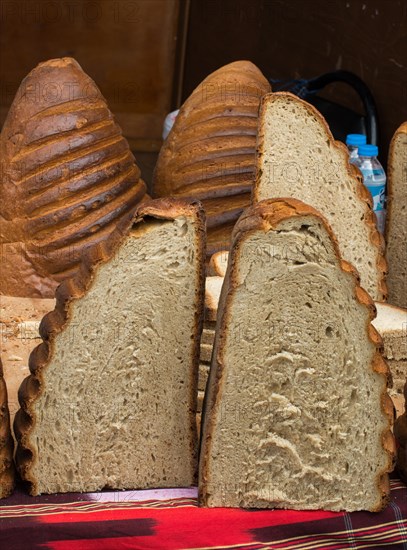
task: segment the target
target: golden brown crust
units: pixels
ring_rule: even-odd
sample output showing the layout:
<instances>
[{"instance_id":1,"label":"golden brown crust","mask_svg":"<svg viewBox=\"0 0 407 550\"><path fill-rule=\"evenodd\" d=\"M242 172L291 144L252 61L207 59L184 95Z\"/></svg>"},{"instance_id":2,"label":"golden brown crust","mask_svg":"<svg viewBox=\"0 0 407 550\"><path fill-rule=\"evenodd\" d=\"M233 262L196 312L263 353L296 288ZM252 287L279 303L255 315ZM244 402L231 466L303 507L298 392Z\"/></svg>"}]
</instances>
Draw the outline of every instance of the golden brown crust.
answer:
<instances>
[{"instance_id":1,"label":"golden brown crust","mask_svg":"<svg viewBox=\"0 0 407 550\"><path fill-rule=\"evenodd\" d=\"M0 358L0 498L4 498L8 496L13 492L15 484L15 473L13 460L14 442L10 428L10 418L8 406L7 390L3 374L3 368Z\"/></svg>"},{"instance_id":2,"label":"golden brown crust","mask_svg":"<svg viewBox=\"0 0 407 550\"><path fill-rule=\"evenodd\" d=\"M392 261L396 260L397 253L392 255L390 251L391 247L391 243L389 243L390 235L390 228L394 216L393 209L395 204L394 199L394 188L395 168L394 164L396 143L401 135L407 135L407 120L398 128L394 134L389 147L387 174L387 212L386 216L387 218L385 232L385 239L389 246L387 252L389 260L389 285L390 291L389 300L392 302L407 306L407 301L403 302L403 300L406 300L405 296L399 296L401 290L396 291L393 287L394 284L393 279L393 270L399 273L400 265L392 265ZM398 220L398 223L403 223L403 220ZM404 186L406 183L404 180ZM395 277L397 280L397 275Z\"/></svg>"},{"instance_id":3,"label":"golden brown crust","mask_svg":"<svg viewBox=\"0 0 407 550\"><path fill-rule=\"evenodd\" d=\"M35 446L29 437L35 425L35 414L32 406L40 396L45 384L44 374L53 354L56 335L64 329L72 314L73 303L82 297L90 289L100 264L104 264L112 258L132 228L149 217L165 220L172 220L182 216L194 218L197 229L197 248L199 271L197 275L197 307L195 313L195 333L193 359L193 366L196 371L195 386L191 388L190 399L190 411L192 438L195 442L191 446L191 460L196 456L196 408L200 338L203 320L204 298L205 219L203 210L199 201L191 202L169 198L147 201L139 206L135 214L122 219L109 240L98 244L89 249L83 259L79 270L74 278L65 280L57 289L55 309L43 318L40 327L40 332L43 342L32 351L29 361L30 375L21 384L19 392L20 408L16 415L14 423L14 431L17 441L16 466L23 480L30 484L30 495L38 494L36 481L31 472L31 467L36 459Z\"/></svg>"},{"instance_id":4,"label":"golden brown crust","mask_svg":"<svg viewBox=\"0 0 407 550\"><path fill-rule=\"evenodd\" d=\"M207 213L207 225L212 252L229 244L231 228L241 214L242 210L250 204L250 194L254 179L258 112L261 96L270 91L270 85L256 66L247 61L237 61L221 68L208 76L193 92L181 108L170 134L162 147L155 171L153 183L154 196L178 196L200 198ZM216 212L212 211L215 198L219 202ZM240 195L239 204L236 206L236 195Z\"/></svg>"},{"instance_id":5,"label":"golden brown crust","mask_svg":"<svg viewBox=\"0 0 407 550\"><path fill-rule=\"evenodd\" d=\"M0 232L3 251L3 276L0 282L0 293L15 296L38 297L53 297L57 284L75 273L86 248L109 238L120 219L128 213L133 213L145 194L146 188L128 145L95 83L83 71L75 59L63 58L41 63L23 80L11 107L1 133L2 179L0 183Z\"/></svg>"},{"instance_id":6,"label":"golden brown crust","mask_svg":"<svg viewBox=\"0 0 407 550\"><path fill-rule=\"evenodd\" d=\"M361 202L366 204L364 218L369 231L369 236L372 246L376 248L376 264L378 276L377 286L379 295L384 302L387 297L387 287L386 282L387 266L387 262L384 255L385 246L385 242L383 237L377 229L375 215L373 211L373 204L371 195L363 183L363 178L358 168L349 162L349 153L347 147L341 142L335 140L326 121L319 111L313 106L307 102L288 92L278 92L266 94L262 99L260 109L264 109L264 105L282 97L289 101L293 101L301 103L311 116L320 122L325 130L328 139L332 146L341 152L343 161L343 165L347 172L357 183L356 185L357 195ZM252 202L258 202L259 198L258 194L259 184L261 173L257 170L255 183L253 187ZM265 131L262 117L260 115L259 122L259 129L258 136L260 137ZM257 155L261 154L258 142L257 151Z\"/></svg>"},{"instance_id":7,"label":"golden brown crust","mask_svg":"<svg viewBox=\"0 0 407 550\"><path fill-rule=\"evenodd\" d=\"M281 198L261 201L246 210L235 226L232 238L232 248L229 254L227 271L219 303L214 348L217 352L210 374L207 390L205 413L202 422L202 436L199 469L199 503L203 506L207 505L208 496L206 492L211 441L215 422L214 411L220 408L219 397L224 367L223 360L223 349L225 345L231 300L237 285L237 259L243 243L253 231L275 229L284 220L296 217L311 216L321 221L331 238L340 269L351 276L354 280L356 300L369 311L369 320L366 328L369 338L376 349L371 368L383 377L383 387L381 397L381 408L388 421L388 425L382 434L382 444L388 458L387 464L377 477L377 485L381 495L380 501L373 511L379 511L387 505L390 493L389 489L388 474L393 469L394 457L394 440L391 430L393 419L393 407L387 392L387 383L390 375L388 367L382 356L382 341L380 336L371 324L376 315L376 308L369 294L360 287L358 274L355 268L341 258L336 238L326 219L314 208L296 199L290 198Z\"/></svg>"},{"instance_id":8,"label":"golden brown crust","mask_svg":"<svg viewBox=\"0 0 407 550\"><path fill-rule=\"evenodd\" d=\"M392 215L393 203L393 194L394 192L393 187L394 165L393 167L394 150L396 141L401 134L407 134L407 120L397 129L392 138L389 149L389 157L387 179L387 197L388 201L387 206L387 220L391 219ZM388 240L389 223L386 223L385 239Z\"/></svg>"}]
</instances>

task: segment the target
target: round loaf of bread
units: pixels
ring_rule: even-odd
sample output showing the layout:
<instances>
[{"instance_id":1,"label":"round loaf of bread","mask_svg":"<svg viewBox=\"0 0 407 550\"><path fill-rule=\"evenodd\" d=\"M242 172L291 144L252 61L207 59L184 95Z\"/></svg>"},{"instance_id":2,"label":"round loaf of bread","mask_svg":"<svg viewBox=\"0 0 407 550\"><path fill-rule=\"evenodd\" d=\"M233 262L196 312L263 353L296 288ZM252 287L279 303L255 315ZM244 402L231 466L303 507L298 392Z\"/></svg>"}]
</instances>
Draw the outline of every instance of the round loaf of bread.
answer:
<instances>
[{"instance_id":1,"label":"round loaf of bread","mask_svg":"<svg viewBox=\"0 0 407 550\"><path fill-rule=\"evenodd\" d=\"M97 86L74 59L62 58L41 63L23 80L9 112L1 134L2 177L0 183L0 237L2 268L0 283L0 293L12 296L53 298L55 288L62 280L75 274L85 249L108 238L122 217L132 215L145 194L146 188L129 147Z\"/></svg>"},{"instance_id":2,"label":"round loaf of bread","mask_svg":"<svg viewBox=\"0 0 407 550\"><path fill-rule=\"evenodd\" d=\"M158 197L171 196L193 197L201 200L205 208L207 217L208 241L207 253L210 255L217 250L229 248L231 231L240 214L250 203L251 193L255 172L255 155L259 107L262 96L270 91L270 85L257 67L248 61L239 61L224 66L207 77L194 91L182 107L171 132L161 150L154 175L153 186L154 195Z\"/></svg>"}]
</instances>

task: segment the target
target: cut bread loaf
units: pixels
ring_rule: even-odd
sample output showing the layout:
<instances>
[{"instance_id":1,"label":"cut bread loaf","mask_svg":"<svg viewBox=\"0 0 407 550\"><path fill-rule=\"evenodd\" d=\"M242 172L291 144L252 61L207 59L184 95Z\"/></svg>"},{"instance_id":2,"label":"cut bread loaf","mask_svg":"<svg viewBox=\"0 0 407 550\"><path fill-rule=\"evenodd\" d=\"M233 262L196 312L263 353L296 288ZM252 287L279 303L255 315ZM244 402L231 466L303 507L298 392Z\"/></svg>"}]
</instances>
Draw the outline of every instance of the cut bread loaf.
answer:
<instances>
[{"instance_id":1,"label":"cut bread loaf","mask_svg":"<svg viewBox=\"0 0 407 550\"><path fill-rule=\"evenodd\" d=\"M250 195L255 173L255 153L259 106L261 97L270 91L270 85L257 67L248 61L239 61L224 66L207 77L193 92L183 105L176 119L173 127L161 150L154 174L153 192L156 197L171 196L193 197L202 200L206 212L208 233L208 253L211 254L215 251L229 246L232 228L244 208L250 204Z\"/></svg>"},{"instance_id":2,"label":"cut bread loaf","mask_svg":"<svg viewBox=\"0 0 407 550\"><path fill-rule=\"evenodd\" d=\"M44 341L30 356L31 375L23 382L19 394L21 408L17 413L14 424L18 445L16 460L21 477L30 484L30 494L98 490L104 488L138 488L188 486L194 483L197 465L196 448L197 444L196 419L199 343L202 321L204 290L204 217L200 205L165 199L140 205L131 228L123 223L111 240L92 249L76 278L64 281L58 289L56 309L43 319L40 330Z\"/></svg>"},{"instance_id":3,"label":"cut bread loaf","mask_svg":"<svg viewBox=\"0 0 407 550\"><path fill-rule=\"evenodd\" d=\"M407 122L404 122L397 130L391 142L388 163L388 178L387 191L388 199L386 233L386 252L388 264L388 278L389 302L398 306L407 307L407 182Z\"/></svg>"},{"instance_id":4,"label":"cut bread loaf","mask_svg":"<svg viewBox=\"0 0 407 550\"><path fill-rule=\"evenodd\" d=\"M56 286L64 279L73 276L77 270L85 248L108 239L123 216L132 215L145 194L146 188L132 154L102 95L93 81L71 57L42 62L23 80L11 107L1 133L0 154L2 165L2 178L0 182L0 245L2 249L2 276L0 280L0 294L12 296L53 298Z\"/></svg>"},{"instance_id":5,"label":"cut bread loaf","mask_svg":"<svg viewBox=\"0 0 407 550\"><path fill-rule=\"evenodd\" d=\"M335 141L322 115L311 105L291 94L282 92L268 95L263 98L260 115L257 152L257 173L253 197L255 202L268 198L289 197L300 199L314 207L324 215L330 224L337 238L342 257L354 265L360 274L362 287L366 289L374 300L382 301L386 298L384 242L376 227L370 194L363 184L359 171L349 163L349 154L344 144Z\"/></svg>"},{"instance_id":6,"label":"cut bread loaf","mask_svg":"<svg viewBox=\"0 0 407 550\"><path fill-rule=\"evenodd\" d=\"M388 369L380 353L381 339L371 323L376 309L369 296L359 285L356 272L350 264L341 260L336 240L325 219L312 208L294 199L278 199L261 202L244 213L235 227L228 270L221 295L212 363L206 396L200 460L199 496L201 505L273 508L379 511L387 504L389 491L388 474L392 467L394 441L390 430L393 410L386 388Z\"/></svg>"},{"instance_id":7,"label":"cut bread loaf","mask_svg":"<svg viewBox=\"0 0 407 550\"><path fill-rule=\"evenodd\" d=\"M10 425L10 421L8 405L7 389L3 375L2 363L0 358L0 498L4 498L10 495L14 489L15 479L15 474L13 460L14 442L11 434Z\"/></svg>"}]
</instances>

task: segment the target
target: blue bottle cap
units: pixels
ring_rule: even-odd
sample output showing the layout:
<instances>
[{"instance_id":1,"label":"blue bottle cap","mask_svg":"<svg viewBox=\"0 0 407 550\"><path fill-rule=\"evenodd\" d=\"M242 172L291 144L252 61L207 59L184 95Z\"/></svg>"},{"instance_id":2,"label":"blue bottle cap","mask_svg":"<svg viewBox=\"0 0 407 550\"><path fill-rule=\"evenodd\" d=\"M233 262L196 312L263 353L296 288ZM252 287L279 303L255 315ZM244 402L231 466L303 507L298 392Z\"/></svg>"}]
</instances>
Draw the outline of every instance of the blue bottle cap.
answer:
<instances>
[{"instance_id":1,"label":"blue bottle cap","mask_svg":"<svg viewBox=\"0 0 407 550\"><path fill-rule=\"evenodd\" d=\"M346 144L352 146L358 146L366 144L367 140L366 136L363 134L348 134L346 137Z\"/></svg>"},{"instance_id":2,"label":"blue bottle cap","mask_svg":"<svg viewBox=\"0 0 407 550\"><path fill-rule=\"evenodd\" d=\"M375 145L367 144L369 145L360 145L358 148L358 152L360 156L373 157L377 156L378 154L378 147Z\"/></svg>"}]
</instances>

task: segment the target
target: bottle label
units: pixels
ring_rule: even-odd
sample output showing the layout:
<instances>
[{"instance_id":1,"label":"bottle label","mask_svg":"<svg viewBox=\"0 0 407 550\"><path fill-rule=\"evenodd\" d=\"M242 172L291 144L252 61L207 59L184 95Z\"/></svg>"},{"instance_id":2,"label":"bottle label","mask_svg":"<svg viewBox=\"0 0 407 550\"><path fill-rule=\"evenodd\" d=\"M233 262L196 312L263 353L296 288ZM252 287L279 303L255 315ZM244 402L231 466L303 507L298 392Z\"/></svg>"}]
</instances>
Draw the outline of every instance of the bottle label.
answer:
<instances>
[{"instance_id":1,"label":"bottle label","mask_svg":"<svg viewBox=\"0 0 407 550\"><path fill-rule=\"evenodd\" d=\"M384 210L385 206L385 195L386 177L383 171L378 169L370 170L360 168L363 175L365 185L370 192L371 193L374 205L373 206L374 211L380 211Z\"/></svg>"}]
</instances>

